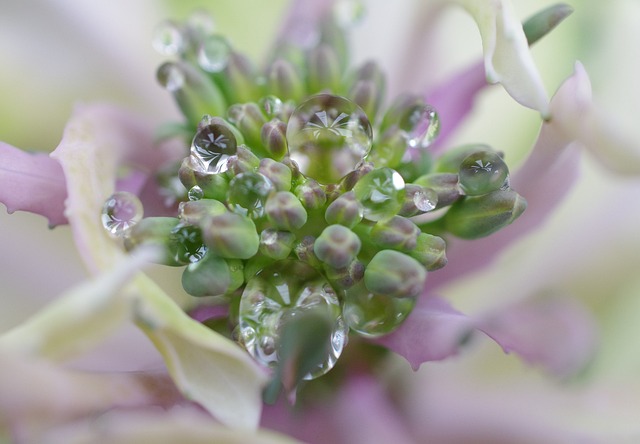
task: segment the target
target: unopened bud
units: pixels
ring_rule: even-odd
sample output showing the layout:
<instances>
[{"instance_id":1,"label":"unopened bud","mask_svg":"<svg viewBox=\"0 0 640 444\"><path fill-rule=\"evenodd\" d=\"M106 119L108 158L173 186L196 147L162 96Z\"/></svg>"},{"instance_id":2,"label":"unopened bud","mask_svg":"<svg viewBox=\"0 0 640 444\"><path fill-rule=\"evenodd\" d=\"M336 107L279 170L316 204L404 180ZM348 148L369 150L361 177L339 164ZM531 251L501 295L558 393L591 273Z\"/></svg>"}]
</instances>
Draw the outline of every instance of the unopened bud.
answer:
<instances>
[{"instance_id":1,"label":"unopened bud","mask_svg":"<svg viewBox=\"0 0 640 444\"><path fill-rule=\"evenodd\" d=\"M332 225L337 224L343 225L349 228L352 228L363 220L364 209L362 205L356 198L354 193L351 191L341 195L328 206L325 213L326 222Z\"/></svg>"},{"instance_id":2,"label":"unopened bud","mask_svg":"<svg viewBox=\"0 0 640 444\"><path fill-rule=\"evenodd\" d=\"M272 159L281 160L288 152L286 134L286 124L279 120L274 119L264 124L261 130L261 141L264 147Z\"/></svg>"},{"instance_id":3,"label":"unopened bud","mask_svg":"<svg viewBox=\"0 0 640 444\"><path fill-rule=\"evenodd\" d=\"M290 191L292 183L292 173L290 168L286 165L280 162L278 162L270 158L264 158L260 160L258 172L262 174L272 182L277 191Z\"/></svg>"},{"instance_id":4,"label":"unopened bud","mask_svg":"<svg viewBox=\"0 0 640 444\"><path fill-rule=\"evenodd\" d=\"M271 195L266 202L265 210L269 220L276 228L288 230L295 230L300 228L307 222L307 213L304 207L298 198L293 193L286 191L280 191Z\"/></svg>"},{"instance_id":5,"label":"unopened bud","mask_svg":"<svg viewBox=\"0 0 640 444\"><path fill-rule=\"evenodd\" d=\"M356 257L360 250L361 246L361 242L358 236L349 229L341 225L330 225L324 229L320 236L316 240L314 246L314 254L323 262L334 268L340 268L348 266Z\"/></svg>"},{"instance_id":6,"label":"unopened bud","mask_svg":"<svg viewBox=\"0 0 640 444\"><path fill-rule=\"evenodd\" d=\"M321 44L311 50L308 56L308 93L314 94L326 91L334 93L339 93L341 89L342 78L340 64L336 53L329 45Z\"/></svg>"},{"instance_id":7,"label":"unopened bud","mask_svg":"<svg viewBox=\"0 0 640 444\"><path fill-rule=\"evenodd\" d=\"M446 249L446 242L440 237L426 233L422 233L418 236L415 248L407 252L408 254L419 262L429 271L437 270L443 267L447 264Z\"/></svg>"},{"instance_id":8,"label":"unopened bud","mask_svg":"<svg viewBox=\"0 0 640 444\"><path fill-rule=\"evenodd\" d=\"M391 218L377 222L372 228L370 234L371 240L379 246L385 248L405 251L409 251L416 247L418 235L420 234L420 229L410 220L400 216L395 216Z\"/></svg>"},{"instance_id":9,"label":"unopened bud","mask_svg":"<svg viewBox=\"0 0 640 444\"><path fill-rule=\"evenodd\" d=\"M292 100L298 102L306 95L304 84L299 74L291 63L282 59L278 59L271 64L267 73L267 77L270 91L275 95L279 97L283 100Z\"/></svg>"},{"instance_id":10,"label":"unopened bud","mask_svg":"<svg viewBox=\"0 0 640 444\"><path fill-rule=\"evenodd\" d=\"M273 259L279 260L287 258L292 251L296 240L295 234L285 231L280 231L273 229L266 229L261 232L260 237L260 252L266 256Z\"/></svg>"},{"instance_id":11,"label":"unopened bud","mask_svg":"<svg viewBox=\"0 0 640 444\"><path fill-rule=\"evenodd\" d=\"M294 189L294 193L307 209L315 209L324 206L327 200L326 194L321 185L313 179L306 179L297 185Z\"/></svg>"},{"instance_id":12,"label":"unopened bud","mask_svg":"<svg viewBox=\"0 0 640 444\"><path fill-rule=\"evenodd\" d=\"M416 297L423 291L427 273L423 266L417 261L411 257L403 253L392 250L382 250L375 255L367 266L364 275L364 282L367 289L373 293L386 295L398 298L412 298Z\"/></svg>"},{"instance_id":13,"label":"unopened bud","mask_svg":"<svg viewBox=\"0 0 640 444\"><path fill-rule=\"evenodd\" d=\"M209 248L212 253L225 258L242 259L248 259L257 253L259 246L259 237L254 222L249 218L230 212L219 215L208 217L201 223L202 234L204 242Z\"/></svg>"},{"instance_id":14,"label":"unopened bud","mask_svg":"<svg viewBox=\"0 0 640 444\"><path fill-rule=\"evenodd\" d=\"M462 195L459 185L459 179L457 174L451 173L431 173L419 177L413 183L435 191L437 195L437 203L436 208L442 208L450 205L459 199Z\"/></svg>"},{"instance_id":15,"label":"unopened bud","mask_svg":"<svg viewBox=\"0 0 640 444\"><path fill-rule=\"evenodd\" d=\"M180 219L184 222L195 226L207 216L213 216L225 213L227 210L225 206L222 202L212 199L200 199L200 200L181 202L179 206L178 212Z\"/></svg>"},{"instance_id":16,"label":"unopened bud","mask_svg":"<svg viewBox=\"0 0 640 444\"><path fill-rule=\"evenodd\" d=\"M233 291L240 287L244 281L241 266L230 267L226 260L213 254L207 254L199 261L188 265L183 272L182 277L182 283L183 287L188 294L197 297L223 295Z\"/></svg>"}]
</instances>

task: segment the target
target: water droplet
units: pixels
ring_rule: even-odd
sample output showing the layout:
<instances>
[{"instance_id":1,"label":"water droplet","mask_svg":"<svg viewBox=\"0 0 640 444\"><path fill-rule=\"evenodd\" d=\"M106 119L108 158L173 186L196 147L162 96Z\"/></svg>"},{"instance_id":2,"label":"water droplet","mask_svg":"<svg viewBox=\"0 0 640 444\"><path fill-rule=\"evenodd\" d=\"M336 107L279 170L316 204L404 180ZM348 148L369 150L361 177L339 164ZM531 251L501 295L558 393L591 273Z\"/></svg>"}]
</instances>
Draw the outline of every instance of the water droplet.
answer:
<instances>
[{"instance_id":1,"label":"water droplet","mask_svg":"<svg viewBox=\"0 0 640 444\"><path fill-rule=\"evenodd\" d=\"M175 92L181 89L185 85L186 79L185 73L178 64L171 62L167 62L160 66L157 73L158 80L162 86L170 92Z\"/></svg>"},{"instance_id":2,"label":"water droplet","mask_svg":"<svg viewBox=\"0 0 640 444\"><path fill-rule=\"evenodd\" d=\"M229 44L223 37L216 35L210 35L203 40L198 50L198 63L205 71L212 72L220 72L225 69L228 63L231 50Z\"/></svg>"},{"instance_id":3,"label":"water droplet","mask_svg":"<svg viewBox=\"0 0 640 444\"><path fill-rule=\"evenodd\" d=\"M399 123L399 128L404 131L409 147L414 148L426 148L434 141L438 134L440 129L440 123L438 114L434 107L428 104L423 103L419 103L407 110L403 116Z\"/></svg>"},{"instance_id":4,"label":"water droplet","mask_svg":"<svg viewBox=\"0 0 640 444\"><path fill-rule=\"evenodd\" d=\"M265 113L267 117L271 119L276 118L280 118L284 107L282 100L277 97L273 95L269 95L260 99L258 103L260 107Z\"/></svg>"},{"instance_id":5,"label":"water droplet","mask_svg":"<svg viewBox=\"0 0 640 444\"><path fill-rule=\"evenodd\" d=\"M204 9L195 9L189 16L186 21L187 28L189 29L190 34L194 36L197 40L201 40L205 36L211 34L215 28L215 23L210 13Z\"/></svg>"},{"instance_id":6,"label":"water droplet","mask_svg":"<svg viewBox=\"0 0 640 444\"><path fill-rule=\"evenodd\" d=\"M174 257L177 262L184 264L194 263L202 259L208 250L202 239L201 232L198 227L185 224L179 224L170 232L170 239L175 249L174 253Z\"/></svg>"},{"instance_id":7,"label":"water droplet","mask_svg":"<svg viewBox=\"0 0 640 444\"><path fill-rule=\"evenodd\" d=\"M265 176L256 172L245 172L237 175L231 180L227 194L227 201L231 210L239 214L246 215L250 217L257 218L263 216L265 204L271 192L276 191L270 180Z\"/></svg>"},{"instance_id":8,"label":"water droplet","mask_svg":"<svg viewBox=\"0 0 640 444\"><path fill-rule=\"evenodd\" d=\"M355 168L369 152L372 142L372 130L371 125L364 111L353 102L343 97L326 94L321 94L312 97L297 107L289 119L286 135L291 158L299 164L302 173L324 184L334 183Z\"/></svg>"},{"instance_id":9,"label":"water droplet","mask_svg":"<svg viewBox=\"0 0 640 444\"><path fill-rule=\"evenodd\" d=\"M185 39L183 33L178 24L170 20L168 20L159 24L154 31L152 39L153 48L159 53L166 56L172 56L177 55L183 52L185 48Z\"/></svg>"},{"instance_id":10,"label":"water droplet","mask_svg":"<svg viewBox=\"0 0 640 444\"><path fill-rule=\"evenodd\" d=\"M413 203L418 210L422 212L428 212L433 210L437 205L438 199L438 195L436 191L430 188L420 187L413 195Z\"/></svg>"},{"instance_id":11,"label":"water droplet","mask_svg":"<svg viewBox=\"0 0 640 444\"><path fill-rule=\"evenodd\" d=\"M333 14L338 25L344 28L348 28L353 26L361 21L365 14L365 8L362 2L358 0L338 0L333 7Z\"/></svg>"},{"instance_id":12,"label":"water droplet","mask_svg":"<svg viewBox=\"0 0 640 444\"><path fill-rule=\"evenodd\" d=\"M508 167L498 154L488 151L479 151L468 156L461 162L459 173L459 181L461 189L468 195L479 195L484 194L501 189L508 180L509 174Z\"/></svg>"},{"instance_id":13,"label":"water droplet","mask_svg":"<svg viewBox=\"0 0 640 444\"><path fill-rule=\"evenodd\" d=\"M403 205L405 197L405 183L399 173L392 169L386 167L371 171L358 180L353 189L356 197L362 204L364 208L364 218L369 220L376 221L391 217L397 214Z\"/></svg>"},{"instance_id":14,"label":"water droplet","mask_svg":"<svg viewBox=\"0 0 640 444\"><path fill-rule=\"evenodd\" d=\"M365 337L379 337L390 333L401 325L415 305L415 298L399 298L373 293L367 290L362 283L348 290L347 289L343 310L343 315L346 323L352 330Z\"/></svg>"},{"instance_id":15,"label":"water droplet","mask_svg":"<svg viewBox=\"0 0 640 444\"><path fill-rule=\"evenodd\" d=\"M201 187L198 186L198 185L194 185L188 192L188 198L190 201L194 201L202 199L204 196L204 192Z\"/></svg>"},{"instance_id":16,"label":"water droplet","mask_svg":"<svg viewBox=\"0 0 640 444\"><path fill-rule=\"evenodd\" d=\"M212 118L208 124L199 129L193 139L191 146L191 155L200 165L203 171L210 173L222 173L228 170L229 166L229 158L237 153L236 139L232 131L229 126L225 124L223 120L218 118Z\"/></svg>"},{"instance_id":17,"label":"water droplet","mask_svg":"<svg viewBox=\"0 0 640 444\"><path fill-rule=\"evenodd\" d=\"M112 194L106 201L102 209L101 220L104 228L114 237L124 237L130 228L139 222L143 216L143 208L142 204L136 195L123 191Z\"/></svg>"},{"instance_id":18,"label":"water droplet","mask_svg":"<svg viewBox=\"0 0 640 444\"><path fill-rule=\"evenodd\" d=\"M256 276L249 280L241 297L239 309L239 333L241 341L254 359L267 366L274 367L278 361L278 339L283 323L300 311L323 306L327 307L334 317L335 322L331 338L331 346L325 359L316 370L310 372L304 379L313 379L326 373L334 366L341 353L346 342L348 330L341 316L340 303L336 293L326 280L311 267L297 260L284 260L268 266L260 271Z\"/></svg>"}]
</instances>

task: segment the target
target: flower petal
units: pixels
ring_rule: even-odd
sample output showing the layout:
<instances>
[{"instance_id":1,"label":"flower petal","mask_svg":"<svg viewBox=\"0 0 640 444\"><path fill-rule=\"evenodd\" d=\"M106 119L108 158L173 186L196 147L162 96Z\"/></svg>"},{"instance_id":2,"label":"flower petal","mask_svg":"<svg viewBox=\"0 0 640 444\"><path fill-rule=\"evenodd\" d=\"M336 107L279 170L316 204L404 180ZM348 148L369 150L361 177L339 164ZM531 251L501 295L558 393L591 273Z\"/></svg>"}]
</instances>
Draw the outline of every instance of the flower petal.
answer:
<instances>
[{"instance_id":1,"label":"flower petal","mask_svg":"<svg viewBox=\"0 0 640 444\"><path fill-rule=\"evenodd\" d=\"M404 323L394 332L375 341L399 354L408 360L414 370L418 369L423 362L441 360L456 354L459 348L472 332L475 326L470 318L455 310L444 299L431 295L424 295Z\"/></svg>"},{"instance_id":2,"label":"flower petal","mask_svg":"<svg viewBox=\"0 0 640 444\"><path fill-rule=\"evenodd\" d=\"M261 407L261 391L268 377L240 347L191 318L150 280L143 276L138 279L137 285L141 292L136 311L137 324L153 342L164 358L169 371L175 383L186 397L199 403L223 423L230 426L244 428L255 428L258 424Z\"/></svg>"},{"instance_id":3,"label":"flower petal","mask_svg":"<svg viewBox=\"0 0 640 444\"><path fill-rule=\"evenodd\" d=\"M278 44L288 43L300 47L306 48L311 46L316 43L320 36L319 35L318 25L327 15L331 10L335 1L333 0L293 0L289 7L289 11L280 28L280 32L278 38Z\"/></svg>"},{"instance_id":4,"label":"flower petal","mask_svg":"<svg viewBox=\"0 0 640 444\"><path fill-rule=\"evenodd\" d=\"M66 197L66 188L63 174L60 164L43 153L28 153L0 141L0 201L6 205L9 213L16 211L28 211L47 217L51 226L66 224L64 213L64 201Z\"/></svg>"},{"instance_id":5,"label":"flower petal","mask_svg":"<svg viewBox=\"0 0 640 444\"><path fill-rule=\"evenodd\" d=\"M486 75L488 83L501 83L507 92L517 101L527 107L537 110L544 116L548 116L549 101L540 76L533 61L521 23L517 17L509 0L450 0L461 6L473 17L477 24L481 34L483 42Z\"/></svg>"}]
</instances>

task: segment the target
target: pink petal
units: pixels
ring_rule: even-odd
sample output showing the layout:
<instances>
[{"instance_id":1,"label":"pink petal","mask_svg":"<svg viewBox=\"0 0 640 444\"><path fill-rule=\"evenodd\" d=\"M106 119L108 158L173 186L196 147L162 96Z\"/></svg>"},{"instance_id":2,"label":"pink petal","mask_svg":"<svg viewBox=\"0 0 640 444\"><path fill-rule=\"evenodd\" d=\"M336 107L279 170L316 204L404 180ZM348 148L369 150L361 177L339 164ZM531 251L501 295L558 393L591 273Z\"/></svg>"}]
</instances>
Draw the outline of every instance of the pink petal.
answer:
<instances>
[{"instance_id":1,"label":"pink petal","mask_svg":"<svg viewBox=\"0 0 640 444\"><path fill-rule=\"evenodd\" d=\"M479 328L498 343L506 353L514 352L531 364L538 364L550 372L558 376L568 376L582 369L593 355L596 343L595 324L588 312L579 304L569 298L528 298L492 313L479 323Z\"/></svg>"},{"instance_id":2,"label":"pink petal","mask_svg":"<svg viewBox=\"0 0 640 444\"><path fill-rule=\"evenodd\" d=\"M280 32L277 40L279 44L287 43L304 48L307 48L314 45L320 37L318 27L319 23L330 13L335 0L292 0L288 14L280 27Z\"/></svg>"},{"instance_id":3,"label":"pink petal","mask_svg":"<svg viewBox=\"0 0 640 444\"><path fill-rule=\"evenodd\" d=\"M16 211L27 211L47 217L51 226L63 224L67 222L64 212L64 203L67 193L62 169L59 163L43 153L28 153L0 141L0 202L5 204L9 213Z\"/></svg>"},{"instance_id":4,"label":"pink petal","mask_svg":"<svg viewBox=\"0 0 640 444\"><path fill-rule=\"evenodd\" d=\"M413 311L399 328L394 332L375 341L380 344L399 354L408 360L413 369L417 370L423 362L441 360L456 354L462 343L474 329L473 320L452 308L447 301L436 296L430 295L424 295L418 302Z\"/></svg>"}]
</instances>

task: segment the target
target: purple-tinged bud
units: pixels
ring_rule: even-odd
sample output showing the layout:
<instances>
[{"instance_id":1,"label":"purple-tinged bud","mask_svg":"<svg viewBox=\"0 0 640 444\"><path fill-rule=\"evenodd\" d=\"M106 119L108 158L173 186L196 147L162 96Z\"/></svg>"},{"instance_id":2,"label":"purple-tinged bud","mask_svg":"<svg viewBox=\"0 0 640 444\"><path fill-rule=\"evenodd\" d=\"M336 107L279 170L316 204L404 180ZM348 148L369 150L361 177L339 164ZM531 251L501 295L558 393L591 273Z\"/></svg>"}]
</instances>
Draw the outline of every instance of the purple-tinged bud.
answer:
<instances>
[{"instance_id":1,"label":"purple-tinged bud","mask_svg":"<svg viewBox=\"0 0 640 444\"><path fill-rule=\"evenodd\" d=\"M294 246L294 252L299 260L319 270L322 266L322 262L319 260L314 251L315 238L312 236L305 236L301 241Z\"/></svg>"},{"instance_id":2,"label":"purple-tinged bud","mask_svg":"<svg viewBox=\"0 0 640 444\"><path fill-rule=\"evenodd\" d=\"M425 213L433 210L436 208L438 201L438 195L436 191L430 188L423 187L415 184L406 184L405 189L405 198L403 206L399 212L399 216L409 217Z\"/></svg>"},{"instance_id":3,"label":"purple-tinged bud","mask_svg":"<svg viewBox=\"0 0 640 444\"><path fill-rule=\"evenodd\" d=\"M306 94L304 84L302 78L291 63L282 59L277 59L272 63L267 72L267 79L270 92L284 100L292 100L298 103Z\"/></svg>"},{"instance_id":4,"label":"purple-tinged bud","mask_svg":"<svg viewBox=\"0 0 640 444\"><path fill-rule=\"evenodd\" d=\"M452 173L456 174L458 173L463 160L470 155L481 151L496 152L490 146L483 144L468 144L449 149L440 156L437 159L434 163L432 171L438 173Z\"/></svg>"},{"instance_id":5,"label":"purple-tinged bud","mask_svg":"<svg viewBox=\"0 0 640 444\"><path fill-rule=\"evenodd\" d=\"M430 173L422 176L415 180L414 183L428 189L434 190L437 195L437 203L436 208L442 208L450 205L462 197L462 193L459 186L457 174L449 173Z\"/></svg>"},{"instance_id":6,"label":"purple-tinged bud","mask_svg":"<svg viewBox=\"0 0 640 444\"><path fill-rule=\"evenodd\" d=\"M376 294L380 294L390 296L396 298L415 298L423 291L427 273L423 266L417 261L406 254L392 250L382 250L376 254L367 266L364 275L364 282L367 289Z\"/></svg>"},{"instance_id":7,"label":"purple-tinged bud","mask_svg":"<svg viewBox=\"0 0 640 444\"><path fill-rule=\"evenodd\" d=\"M278 162L270 158L264 158L260 160L258 172L262 174L272 182L277 191L290 191L292 183L292 173L290 168L286 165L284 163Z\"/></svg>"},{"instance_id":8,"label":"purple-tinged bud","mask_svg":"<svg viewBox=\"0 0 640 444\"><path fill-rule=\"evenodd\" d=\"M361 242L358 236L347 227L340 225L331 225L326 227L316 240L314 246L314 251L317 257L323 262L333 268L340 268L347 267L350 263L354 261L361 248Z\"/></svg>"},{"instance_id":9,"label":"purple-tinged bud","mask_svg":"<svg viewBox=\"0 0 640 444\"><path fill-rule=\"evenodd\" d=\"M446 242L440 237L426 233L422 233L418 236L416 247L407 253L407 254L415 259L425 267L429 271L437 270L443 267L447 264L446 249Z\"/></svg>"},{"instance_id":10,"label":"purple-tinged bud","mask_svg":"<svg viewBox=\"0 0 640 444\"><path fill-rule=\"evenodd\" d=\"M348 266L340 268L334 268L324 263L324 274L333 284L342 289L348 289L363 279L365 267L363 263L357 260L353 260Z\"/></svg>"},{"instance_id":11,"label":"purple-tinged bud","mask_svg":"<svg viewBox=\"0 0 640 444\"><path fill-rule=\"evenodd\" d=\"M294 193L307 209L315 209L320 208L326 204L327 197L321 185L313 179L308 179L298 184L294 189Z\"/></svg>"},{"instance_id":12,"label":"purple-tinged bud","mask_svg":"<svg viewBox=\"0 0 640 444\"><path fill-rule=\"evenodd\" d=\"M420 229L410 220L400 216L395 216L391 218L377 222L372 228L370 234L371 240L379 246L386 249L391 249L403 251L409 251L416 247L418 237L420 233Z\"/></svg>"},{"instance_id":13,"label":"purple-tinged bud","mask_svg":"<svg viewBox=\"0 0 640 444\"><path fill-rule=\"evenodd\" d=\"M242 173L255 172L258 168L261 160L248 148L243 145L237 146L237 153L229 159L229 163L230 171L236 176Z\"/></svg>"},{"instance_id":14,"label":"purple-tinged bud","mask_svg":"<svg viewBox=\"0 0 640 444\"><path fill-rule=\"evenodd\" d=\"M292 231L300 228L307 222L307 213L304 207L298 198L293 193L286 191L280 191L271 195L266 202L265 211L270 222L277 228Z\"/></svg>"},{"instance_id":15,"label":"purple-tinged bud","mask_svg":"<svg viewBox=\"0 0 640 444\"><path fill-rule=\"evenodd\" d=\"M286 129L287 127L285 123L279 120L274 120L271 121L264 124L261 130L261 140L262 144L272 159L279 160L283 159L288 152L288 148L286 136Z\"/></svg>"},{"instance_id":16,"label":"purple-tinged bud","mask_svg":"<svg viewBox=\"0 0 640 444\"><path fill-rule=\"evenodd\" d=\"M200 199L200 200L180 202L178 211L180 219L184 222L193 225L197 225L201 220L207 216L212 216L222 214L228 211L224 204L222 202L212 199Z\"/></svg>"},{"instance_id":17,"label":"purple-tinged bud","mask_svg":"<svg viewBox=\"0 0 640 444\"><path fill-rule=\"evenodd\" d=\"M261 137L262 127L267 122L257 103L249 102L250 103L237 104L230 108L228 113L230 121L238 128L244 137L246 144L254 150L262 150L262 144Z\"/></svg>"},{"instance_id":18,"label":"purple-tinged bud","mask_svg":"<svg viewBox=\"0 0 640 444\"><path fill-rule=\"evenodd\" d=\"M203 240L213 254L226 258L239 259L249 259L257 253L259 248L259 237L254 222L247 217L237 214L229 212L222 214L205 218L200 224Z\"/></svg>"},{"instance_id":19,"label":"purple-tinged bud","mask_svg":"<svg viewBox=\"0 0 640 444\"><path fill-rule=\"evenodd\" d=\"M296 238L293 233L285 231L279 231L275 229L266 229L261 232L260 237L260 245L259 249L261 253L270 258L278 260L284 259L288 257L292 251L295 244Z\"/></svg>"},{"instance_id":20,"label":"purple-tinged bud","mask_svg":"<svg viewBox=\"0 0 640 444\"><path fill-rule=\"evenodd\" d=\"M337 224L343 225L349 228L352 228L363 220L364 209L362 205L356 198L354 193L351 191L341 195L328 206L325 215L326 222L332 225Z\"/></svg>"},{"instance_id":21,"label":"purple-tinged bud","mask_svg":"<svg viewBox=\"0 0 640 444\"><path fill-rule=\"evenodd\" d=\"M307 58L308 72L308 90L309 94L316 94L322 92L330 92L336 94L341 93L342 81L342 75L339 61L336 53L329 45L321 44L310 51Z\"/></svg>"}]
</instances>

